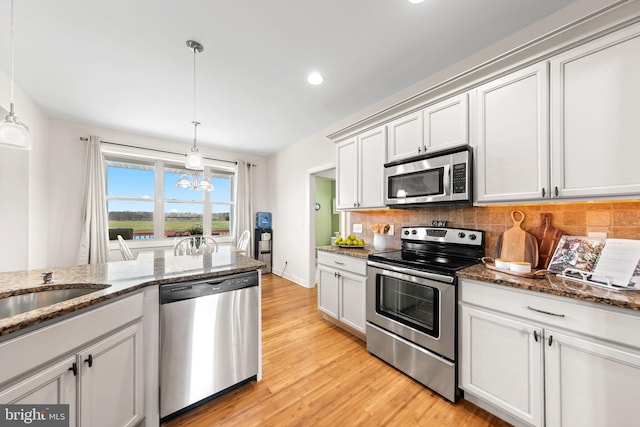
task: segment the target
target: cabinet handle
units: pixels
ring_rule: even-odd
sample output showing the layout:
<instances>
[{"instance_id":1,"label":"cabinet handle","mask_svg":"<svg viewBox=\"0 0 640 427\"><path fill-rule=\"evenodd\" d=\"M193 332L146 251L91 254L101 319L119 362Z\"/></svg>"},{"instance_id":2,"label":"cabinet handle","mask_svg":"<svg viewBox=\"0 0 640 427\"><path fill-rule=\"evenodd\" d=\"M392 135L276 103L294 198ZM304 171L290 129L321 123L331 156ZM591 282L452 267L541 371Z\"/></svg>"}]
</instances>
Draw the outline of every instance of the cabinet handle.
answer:
<instances>
[{"instance_id":1,"label":"cabinet handle","mask_svg":"<svg viewBox=\"0 0 640 427\"><path fill-rule=\"evenodd\" d=\"M344 262L334 261L335 264L340 265L344 265Z\"/></svg>"},{"instance_id":2,"label":"cabinet handle","mask_svg":"<svg viewBox=\"0 0 640 427\"><path fill-rule=\"evenodd\" d=\"M419 146L418 149L418 153L421 153L422 151L422 147Z\"/></svg>"},{"instance_id":3,"label":"cabinet handle","mask_svg":"<svg viewBox=\"0 0 640 427\"><path fill-rule=\"evenodd\" d=\"M544 198L546 194L546 192L544 188L542 188L542 197Z\"/></svg>"},{"instance_id":4,"label":"cabinet handle","mask_svg":"<svg viewBox=\"0 0 640 427\"><path fill-rule=\"evenodd\" d=\"M93 360L92 354L89 354L87 358L83 361L89 364L87 365L92 368Z\"/></svg>"},{"instance_id":5,"label":"cabinet handle","mask_svg":"<svg viewBox=\"0 0 640 427\"><path fill-rule=\"evenodd\" d=\"M554 336L550 335L548 341L548 345L551 346L553 341L553 337Z\"/></svg>"},{"instance_id":6,"label":"cabinet handle","mask_svg":"<svg viewBox=\"0 0 640 427\"><path fill-rule=\"evenodd\" d=\"M554 191L556 197L558 197L559 193L558 187L556 185Z\"/></svg>"},{"instance_id":7,"label":"cabinet handle","mask_svg":"<svg viewBox=\"0 0 640 427\"><path fill-rule=\"evenodd\" d=\"M535 342L538 342L538 334L536 330L534 330L534 334L533 332Z\"/></svg>"},{"instance_id":8,"label":"cabinet handle","mask_svg":"<svg viewBox=\"0 0 640 427\"><path fill-rule=\"evenodd\" d=\"M71 367L67 370L72 371L74 376L77 376L78 370L76 362L73 362Z\"/></svg>"},{"instance_id":9,"label":"cabinet handle","mask_svg":"<svg viewBox=\"0 0 640 427\"><path fill-rule=\"evenodd\" d=\"M337 277L338 273L336 272L334 272L334 277Z\"/></svg>"},{"instance_id":10,"label":"cabinet handle","mask_svg":"<svg viewBox=\"0 0 640 427\"><path fill-rule=\"evenodd\" d=\"M553 316L558 317L564 318L566 316L563 314L558 314L542 310L534 308L530 306L527 306L528 309L536 312Z\"/></svg>"}]
</instances>

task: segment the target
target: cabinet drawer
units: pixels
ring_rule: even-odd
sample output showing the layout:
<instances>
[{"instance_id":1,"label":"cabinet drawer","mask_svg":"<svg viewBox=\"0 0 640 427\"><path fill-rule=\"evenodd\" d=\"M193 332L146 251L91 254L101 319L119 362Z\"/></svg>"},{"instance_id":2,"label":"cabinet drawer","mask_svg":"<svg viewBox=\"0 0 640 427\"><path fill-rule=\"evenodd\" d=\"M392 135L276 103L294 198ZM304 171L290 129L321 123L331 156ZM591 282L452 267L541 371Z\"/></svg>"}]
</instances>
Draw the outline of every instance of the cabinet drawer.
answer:
<instances>
[{"instance_id":1,"label":"cabinet drawer","mask_svg":"<svg viewBox=\"0 0 640 427\"><path fill-rule=\"evenodd\" d=\"M318 263L357 274L362 275L366 275L366 260L348 256L335 254L322 251L318 251Z\"/></svg>"},{"instance_id":2,"label":"cabinet drawer","mask_svg":"<svg viewBox=\"0 0 640 427\"><path fill-rule=\"evenodd\" d=\"M488 283L464 279L460 283L460 300L465 304L470 304L491 309L503 313L534 321L540 324L572 331L640 349L640 336L637 332L640 328L640 313L594 303L581 301Z\"/></svg>"}]
</instances>

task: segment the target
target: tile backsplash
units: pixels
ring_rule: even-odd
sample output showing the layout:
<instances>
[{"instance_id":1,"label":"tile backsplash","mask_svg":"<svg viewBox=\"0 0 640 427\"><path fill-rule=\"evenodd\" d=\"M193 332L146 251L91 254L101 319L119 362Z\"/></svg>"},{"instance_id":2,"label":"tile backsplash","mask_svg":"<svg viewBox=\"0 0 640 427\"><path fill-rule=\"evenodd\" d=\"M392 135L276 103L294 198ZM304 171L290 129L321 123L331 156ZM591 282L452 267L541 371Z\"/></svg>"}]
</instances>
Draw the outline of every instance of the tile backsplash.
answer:
<instances>
[{"instance_id":1,"label":"tile backsplash","mask_svg":"<svg viewBox=\"0 0 640 427\"><path fill-rule=\"evenodd\" d=\"M516 210L525 213L525 219L522 225L523 230L529 231L540 224L542 213L550 213L552 217L552 225L570 235L585 236L590 232L605 232L609 238L640 239L640 201L596 202L566 203L531 205L472 206L468 207L441 207L401 210L353 211L351 217L351 224L362 224L363 230L362 235L367 244L372 244L373 234L370 229L370 224L381 223L394 224L395 236L388 236L388 247L400 248L400 230L402 226L419 225L430 225L433 220L447 220L449 226L484 230L486 239L485 251L487 256L493 256L498 238L501 233L512 226L511 211Z\"/></svg>"}]
</instances>

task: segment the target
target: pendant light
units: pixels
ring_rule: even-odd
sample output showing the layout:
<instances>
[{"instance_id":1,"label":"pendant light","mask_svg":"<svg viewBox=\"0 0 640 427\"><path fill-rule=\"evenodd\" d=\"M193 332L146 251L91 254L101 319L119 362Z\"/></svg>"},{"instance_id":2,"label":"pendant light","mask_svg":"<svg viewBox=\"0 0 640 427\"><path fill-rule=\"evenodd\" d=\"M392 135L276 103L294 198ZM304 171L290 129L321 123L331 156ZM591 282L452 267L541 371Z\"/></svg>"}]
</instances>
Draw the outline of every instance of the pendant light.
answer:
<instances>
[{"instance_id":1,"label":"pendant light","mask_svg":"<svg viewBox=\"0 0 640 427\"><path fill-rule=\"evenodd\" d=\"M194 130L193 145L190 153L186 156L185 166L187 169L194 170L204 170L204 161L197 148L197 128L200 124L196 119L196 54L203 52L203 45L196 41L192 40L188 40L186 43L188 48L193 52L194 69L193 88L193 119L192 123L194 126Z\"/></svg>"},{"instance_id":2,"label":"pendant light","mask_svg":"<svg viewBox=\"0 0 640 427\"><path fill-rule=\"evenodd\" d=\"M21 149L30 150L31 146L31 142L28 127L23 123L19 119L14 113L14 1L11 0L10 41L10 111L0 123L0 146L4 146Z\"/></svg>"},{"instance_id":3,"label":"pendant light","mask_svg":"<svg viewBox=\"0 0 640 427\"><path fill-rule=\"evenodd\" d=\"M193 119L192 123L194 127L193 145L190 152L186 155L185 168L189 169L191 172L182 175L176 186L181 188L199 190L211 191L215 188L206 177L204 173L204 161L197 147L197 128L200 124L196 118L196 54L203 51L203 45L196 41L189 39L186 43L187 47L194 53L193 104Z\"/></svg>"}]
</instances>

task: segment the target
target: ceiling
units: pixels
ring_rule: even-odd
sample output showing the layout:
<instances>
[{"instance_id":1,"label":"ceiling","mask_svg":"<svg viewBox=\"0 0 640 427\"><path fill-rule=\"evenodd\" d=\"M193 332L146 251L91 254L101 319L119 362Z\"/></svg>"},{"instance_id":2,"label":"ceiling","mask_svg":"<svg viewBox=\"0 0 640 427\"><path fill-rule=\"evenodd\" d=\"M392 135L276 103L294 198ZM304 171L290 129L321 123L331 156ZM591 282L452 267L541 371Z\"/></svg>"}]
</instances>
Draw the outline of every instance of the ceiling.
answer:
<instances>
[{"instance_id":1,"label":"ceiling","mask_svg":"<svg viewBox=\"0 0 640 427\"><path fill-rule=\"evenodd\" d=\"M411 4L406 0L179 0L15 0L15 82L50 116L88 124L189 143L193 134L193 56L185 41L193 38L204 45L204 52L196 56L197 106L198 144L259 155L269 155L325 128L407 87L571 3L571 0L427 0L421 4ZM10 0L0 0L0 68L9 75L9 32ZM320 86L310 86L305 79L311 70L321 71L326 81Z\"/></svg>"}]
</instances>

